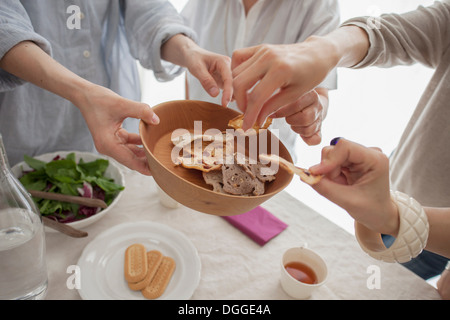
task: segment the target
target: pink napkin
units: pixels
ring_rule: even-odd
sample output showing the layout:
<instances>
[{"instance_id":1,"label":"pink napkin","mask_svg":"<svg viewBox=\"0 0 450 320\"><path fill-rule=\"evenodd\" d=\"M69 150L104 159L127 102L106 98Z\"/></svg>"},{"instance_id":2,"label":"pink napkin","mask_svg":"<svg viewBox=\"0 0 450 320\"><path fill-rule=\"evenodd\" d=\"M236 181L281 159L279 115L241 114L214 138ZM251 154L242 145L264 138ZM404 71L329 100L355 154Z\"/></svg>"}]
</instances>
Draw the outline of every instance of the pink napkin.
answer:
<instances>
[{"instance_id":1,"label":"pink napkin","mask_svg":"<svg viewBox=\"0 0 450 320\"><path fill-rule=\"evenodd\" d=\"M261 246L265 244L274 237L283 231L287 226L287 225L262 207L259 206L245 213L234 216L224 216L223 218L245 234Z\"/></svg>"}]
</instances>

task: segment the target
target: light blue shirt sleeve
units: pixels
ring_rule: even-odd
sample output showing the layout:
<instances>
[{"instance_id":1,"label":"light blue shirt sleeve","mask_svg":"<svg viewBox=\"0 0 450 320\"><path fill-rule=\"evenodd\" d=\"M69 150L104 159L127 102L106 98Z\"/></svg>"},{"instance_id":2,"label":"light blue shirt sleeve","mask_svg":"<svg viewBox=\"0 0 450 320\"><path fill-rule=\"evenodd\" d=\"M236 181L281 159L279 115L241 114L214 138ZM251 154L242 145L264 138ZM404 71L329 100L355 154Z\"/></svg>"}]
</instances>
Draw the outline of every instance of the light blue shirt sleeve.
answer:
<instances>
[{"instance_id":1,"label":"light blue shirt sleeve","mask_svg":"<svg viewBox=\"0 0 450 320\"><path fill-rule=\"evenodd\" d=\"M182 18L170 2L163 0L148 0L144 1L138 0L126 0L125 17L125 27L131 55L138 60L144 68L153 70L156 78L160 81L165 81L173 79L173 77L180 74L183 70L181 67L164 62L161 58L161 48L163 44L173 36L181 33L196 41L196 34L192 29L186 26Z\"/></svg>"},{"instance_id":2,"label":"light blue shirt sleeve","mask_svg":"<svg viewBox=\"0 0 450 320\"><path fill-rule=\"evenodd\" d=\"M44 38L35 32L32 25L29 17L19 0L2 0L0 3L0 59L12 48L19 43L25 41L33 41L47 53L51 55L51 47L49 42ZM0 68L0 92L11 90L24 83L24 81Z\"/></svg>"},{"instance_id":3,"label":"light blue shirt sleeve","mask_svg":"<svg viewBox=\"0 0 450 320\"><path fill-rule=\"evenodd\" d=\"M159 81L170 80L182 72L182 68L161 60L161 47L168 39L176 34L181 33L194 38L194 32L183 24L183 21L174 7L167 0L72 0L68 1L54 0L0 0L0 58L15 45L24 40L33 41L61 65L88 81L108 88L128 99L140 101L140 85L136 59L145 67L153 70ZM11 165L23 160L25 154L31 156L60 150L95 151L94 142L81 112L69 101L30 83L26 83L0 69L0 129ZM137 120L127 118L124 125L132 132L137 132ZM79 20L79 28L69 28L69 22L73 17ZM78 13L68 10L69 5L78 8Z\"/></svg>"}]
</instances>

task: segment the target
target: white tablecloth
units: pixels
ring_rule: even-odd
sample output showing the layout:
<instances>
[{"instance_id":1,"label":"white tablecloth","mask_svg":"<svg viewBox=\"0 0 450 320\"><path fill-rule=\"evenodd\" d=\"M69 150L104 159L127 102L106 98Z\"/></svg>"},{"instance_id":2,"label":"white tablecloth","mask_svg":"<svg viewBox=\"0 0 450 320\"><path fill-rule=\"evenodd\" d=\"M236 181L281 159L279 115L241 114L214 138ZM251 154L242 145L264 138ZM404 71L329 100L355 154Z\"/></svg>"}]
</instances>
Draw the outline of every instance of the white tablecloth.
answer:
<instances>
[{"instance_id":1,"label":"white tablecloth","mask_svg":"<svg viewBox=\"0 0 450 320\"><path fill-rule=\"evenodd\" d=\"M323 257L327 264L329 271L327 282L312 295L311 299L440 299L436 289L401 265L381 262L371 258L362 251L353 236L297 200L284 191L261 205L288 225L287 229L261 247L220 217L202 213L183 207L176 209L168 209L160 205L157 194L156 185L152 177L147 177L126 169L126 187L123 195L117 206L106 216L94 224L83 229L89 233L89 237L76 239L59 233L46 233L49 286L46 299L81 299L77 289L69 289L66 283L68 278L67 267L76 264L85 246L99 234L111 227L125 222L142 221L151 221L164 224L184 233L192 242L198 251L201 262L201 279L191 299L223 299L227 300L254 299L291 299L283 290L279 281L281 256L284 250L307 243L308 248L313 249ZM380 267L380 287L373 288L367 283L372 273L372 266Z\"/></svg>"}]
</instances>

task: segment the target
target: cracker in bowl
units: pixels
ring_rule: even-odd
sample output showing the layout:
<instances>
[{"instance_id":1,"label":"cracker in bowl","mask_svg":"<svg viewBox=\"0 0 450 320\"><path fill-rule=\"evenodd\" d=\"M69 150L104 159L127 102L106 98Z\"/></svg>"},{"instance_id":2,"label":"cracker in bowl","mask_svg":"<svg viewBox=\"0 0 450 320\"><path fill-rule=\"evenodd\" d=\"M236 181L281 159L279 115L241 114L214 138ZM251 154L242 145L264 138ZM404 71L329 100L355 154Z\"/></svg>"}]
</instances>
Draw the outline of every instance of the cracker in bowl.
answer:
<instances>
[{"instance_id":1,"label":"cracker in bowl","mask_svg":"<svg viewBox=\"0 0 450 320\"><path fill-rule=\"evenodd\" d=\"M228 122L228 126L234 128L235 130L242 129L243 125L243 121L244 115L242 114L232 119ZM257 132L261 129L266 129L270 126L272 122L272 118L268 117L265 122L263 126L261 128L258 124L254 124L252 128L253 129Z\"/></svg>"}]
</instances>

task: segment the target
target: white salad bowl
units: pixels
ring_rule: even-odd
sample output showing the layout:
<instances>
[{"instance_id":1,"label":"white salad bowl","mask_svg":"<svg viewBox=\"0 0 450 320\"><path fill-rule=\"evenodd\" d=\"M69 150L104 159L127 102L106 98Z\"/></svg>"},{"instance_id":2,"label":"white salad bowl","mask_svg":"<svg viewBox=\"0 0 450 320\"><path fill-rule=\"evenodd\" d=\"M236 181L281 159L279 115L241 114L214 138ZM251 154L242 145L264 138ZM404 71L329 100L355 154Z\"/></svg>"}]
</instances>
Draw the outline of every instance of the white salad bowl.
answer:
<instances>
[{"instance_id":1,"label":"white salad bowl","mask_svg":"<svg viewBox=\"0 0 450 320\"><path fill-rule=\"evenodd\" d=\"M124 176L119 164L112 158L102 155L87 152L73 151L60 151L40 155L38 156L33 156L33 158L46 162L49 162L59 155L61 158L65 158L69 153L75 153L75 157L77 164L81 158L85 162L90 162L99 159L105 159L109 161L109 165L104 174L105 177L113 179L115 183L125 187ZM116 205L123 193L122 189L116 196L112 202L108 206L108 207L91 216L81 220L65 223L66 224L78 229L81 229L92 224L105 216ZM11 169L13 174L18 178L22 176L24 171L31 170L31 169L24 161L14 165ZM46 231L57 232L52 229L46 227Z\"/></svg>"}]
</instances>

